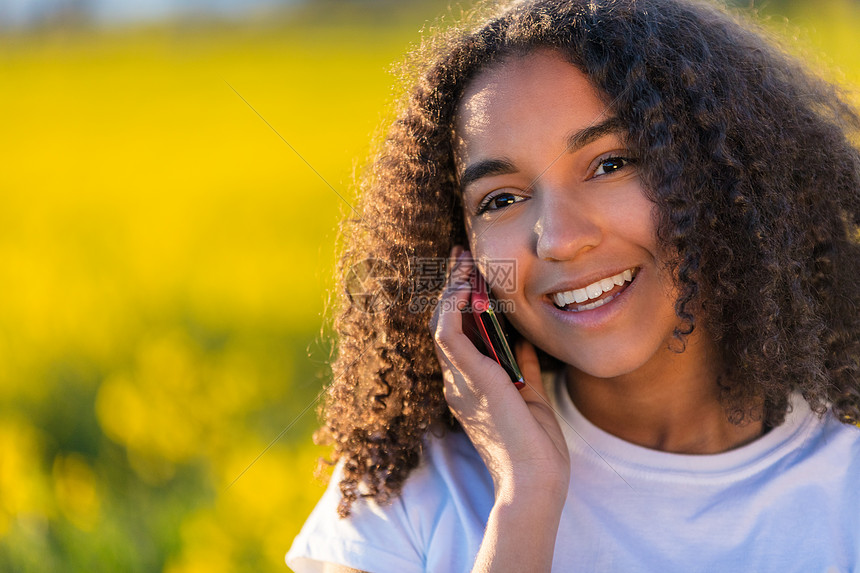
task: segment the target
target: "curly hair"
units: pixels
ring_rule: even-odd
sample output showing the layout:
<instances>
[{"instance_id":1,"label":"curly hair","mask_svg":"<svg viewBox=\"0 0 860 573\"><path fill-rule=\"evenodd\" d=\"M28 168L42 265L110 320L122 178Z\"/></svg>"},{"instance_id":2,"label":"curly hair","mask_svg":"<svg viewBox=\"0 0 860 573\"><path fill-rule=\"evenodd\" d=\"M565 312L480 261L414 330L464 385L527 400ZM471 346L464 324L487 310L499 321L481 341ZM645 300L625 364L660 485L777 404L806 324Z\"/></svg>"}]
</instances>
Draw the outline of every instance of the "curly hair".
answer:
<instances>
[{"instance_id":1,"label":"curly hair","mask_svg":"<svg viewBox=\"0 0 860 573\"><path fill-rule=\"evenodd\" d=\"M828 411L847 424L860 420L858 313L860 286L854 274L860 265L860 155L854 143L860 119L836 87L812 75L756 28L721 8L682 0L536 0L515 2L474 28L449 31L425 59L429 60L382 143L361 186L357 216L345 222L337 317L337 351L318 441L333 445L333 460L343 463L339 515L346 516L358 496L370 496L383 503L397 494L420 459L425 434L435 428L456 428L443 396L441 375L428 325L433 306L416 309L410 288L416 276L415 260L444 258L454 244L467 244L453 154L453 127L463 89L484 69L540 48L554 49L588 77L622 125L645 189L657 206L657 240L678 255L672 266L679 292L675 307L681 325L674 334L681 344L701 319L720 345L726 365L718 384L729 421L740 424L755 418L772 427L784 422L791 392L800 392L819 415ZM376 290L357 295L353 281L376 276Z\"/></svg>"}]
</instances>

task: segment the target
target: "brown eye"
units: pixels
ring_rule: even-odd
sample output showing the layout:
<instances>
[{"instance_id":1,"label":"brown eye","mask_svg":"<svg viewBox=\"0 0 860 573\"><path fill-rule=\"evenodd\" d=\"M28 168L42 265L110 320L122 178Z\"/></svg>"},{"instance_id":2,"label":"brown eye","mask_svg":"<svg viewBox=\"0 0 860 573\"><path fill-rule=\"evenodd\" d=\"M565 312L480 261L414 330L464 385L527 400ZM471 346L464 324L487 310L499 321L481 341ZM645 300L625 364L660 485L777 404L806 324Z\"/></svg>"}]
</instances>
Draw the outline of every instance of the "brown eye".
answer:
<instances>
[{"instance_id":1,"label":"brown eye","mask_svg":"<svg viewBox=\"0 0 860 573\"><path fill-rule=\"evenodd\" d=\"M594 176L606 175L623 168L630 163L629 159L621 157L610 157L600 161L595 171Z\"/></svg>"},{"instance_id":2,"label":"brown eye","mask_svg":"<svg viewBox=\"0 0 860 573\"><path fill-rule=\"evenodd\" d=\"M478 210L477 214L481 214L487 211L499 210L520 201L525 198L508 192L504 192L487 198L481 205Z\"/></svg>"}]
</instances>

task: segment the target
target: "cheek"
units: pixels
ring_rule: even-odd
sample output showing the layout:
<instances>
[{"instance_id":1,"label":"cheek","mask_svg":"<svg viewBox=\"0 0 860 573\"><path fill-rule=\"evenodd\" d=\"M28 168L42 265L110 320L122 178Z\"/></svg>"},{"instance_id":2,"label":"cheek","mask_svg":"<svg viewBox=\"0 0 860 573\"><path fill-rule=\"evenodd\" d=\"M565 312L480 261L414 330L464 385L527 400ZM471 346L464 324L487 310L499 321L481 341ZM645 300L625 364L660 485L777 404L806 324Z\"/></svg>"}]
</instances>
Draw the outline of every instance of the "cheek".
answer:
<instances>
[{"instance_id":1,"label":"cheek","mask_svg":"<svg viewBox=\"0 0 860 573\"><path fill-rule=\"evenodd\" d=\"M464 216L466 236L468 242L467 247L474 255L476 246L478 235L475 231L470 219L469 215L465 212Z\"/></svg>"},{"instance_id":2,"label":"cheek","mask_svg":"<svg viewBox=\"0 0 860 573\"><path fill-rule=\"evenodd\" d=\"M610 205L608 215L612 227L628 235L639 244L650 246L656 242L656 227L659 215L656 205L646 197L640 186L636 184L619 193L617 199Z\"/></svg>"},{"instance_id":3,"label":"cheek","mask_svg":"<svg viewBox=\"0 0 860 573\"><path fill-rule=\"evenodd\" d=\"M479 230L472 230L468 232L469 244L473 257L478 264L479 269L483 272L486 265L491 265L501 259L510 259L513 255L513 241L509 240L500 240L492 230L483 233Z\"/></svg>"},{"instance_id":4,"label":"cheek","mask_svg":"<svg viewBox=\"0 0 860 573\"><path fill-rule=\"evenodd\" d=\"M483 234L479 231L469 236L473 257L477 264L479 271L497 299L511 299L516 297L521 290L523 274L527 261L519 247L518 241L512 235L502 236L490 230Z\"/></svg>"}]
</instances>

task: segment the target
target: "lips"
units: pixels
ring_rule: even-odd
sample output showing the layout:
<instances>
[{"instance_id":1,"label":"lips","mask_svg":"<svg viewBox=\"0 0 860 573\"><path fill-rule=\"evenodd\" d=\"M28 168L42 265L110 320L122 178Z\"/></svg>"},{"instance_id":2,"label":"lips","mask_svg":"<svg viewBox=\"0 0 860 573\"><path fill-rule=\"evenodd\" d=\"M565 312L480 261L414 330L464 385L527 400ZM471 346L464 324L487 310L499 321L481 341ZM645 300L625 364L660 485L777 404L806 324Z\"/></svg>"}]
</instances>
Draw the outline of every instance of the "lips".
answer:
<instances>
[{"instance_id":1,"label":"lips","mask_svg":"<svg viewBox=\"0 0 860 573\"><path fill-rule=\"evenodd\" d=\"M611 276L600 279L582 288L554 293L550 297L557 308L572 312L579 312L594 309L607 303L629 286L636 276L639 268L631 268Z\"/></svg>"}]
</instances>

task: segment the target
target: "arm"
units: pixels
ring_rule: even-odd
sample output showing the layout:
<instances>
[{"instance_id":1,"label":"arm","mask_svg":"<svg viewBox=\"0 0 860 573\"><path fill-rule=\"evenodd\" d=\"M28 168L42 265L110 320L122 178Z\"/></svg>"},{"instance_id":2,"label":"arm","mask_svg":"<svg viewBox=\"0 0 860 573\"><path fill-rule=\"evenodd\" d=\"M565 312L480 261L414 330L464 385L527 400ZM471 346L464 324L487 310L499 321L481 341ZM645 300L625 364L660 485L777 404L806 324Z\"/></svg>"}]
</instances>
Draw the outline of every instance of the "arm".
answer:
<instances>
[{"instance_id":1,"label":"arm","mask_svg":"<svg viewBox=\"0 0 860 573\"><path fill-rule=\"evenodd\" d=\"M475 565L474 571L550 571L557 529L569 482L569 456L566 444L542 385L535 349L526 342L517 347L517 357L527 385L518 391L501 367L478 351L463 331L462 309L467 308L470 292L469 278L475 266L467 253L459 259L434 317L432 328L445 383L445 396L452 411L479 452L493 479L495 500Z\"/></svg>"},{"instance_id":2,"label":"arm","mask_svg":"<svg viewBox=\"0 0 860 573\"><path fill-rule=\"evenodd\" d=\"M527 488L520 494L497 493L497 497L489 518L486 532L473 569L474 572L517 571L551 571L552 559L561 510L565 499L564 495L550 495L538 488Z\"/></svg>"}]
</instances>

